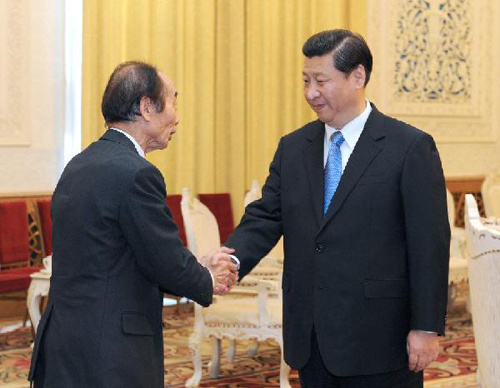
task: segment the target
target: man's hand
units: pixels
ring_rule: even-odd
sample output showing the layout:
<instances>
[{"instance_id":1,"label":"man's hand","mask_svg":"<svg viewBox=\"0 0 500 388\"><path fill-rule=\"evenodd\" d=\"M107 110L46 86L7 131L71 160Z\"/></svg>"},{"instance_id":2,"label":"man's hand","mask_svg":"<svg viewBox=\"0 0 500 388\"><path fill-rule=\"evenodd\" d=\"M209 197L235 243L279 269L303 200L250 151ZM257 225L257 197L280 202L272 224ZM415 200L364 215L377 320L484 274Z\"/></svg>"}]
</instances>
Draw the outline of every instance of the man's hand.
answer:
<instances>
[{"instance_id":1,"label":"man's hand","mask_svg":"<svg viewBox=\"0 0 500 388\"><path fill-rule=\"evenodd\" d=\"M437 358L439 351L439 341L436 333L429 333L424 331L412 330L407 337L407 350L409 358L409 369L417 373L421 371Z\"/></svg>"},{"instance_id":2,"label":"man's hand","mask_svg":"<svg viewBox=\"0 0 500 388\"><path fill-rule=\"evenodd\" d=\"M236 282L238 278L238 274L237 267L229 255L234 252L234 250L226 247L221 247L220 249L211 252L200 259L200 263L209 269L212 274L214 281L214 294L223 295L227 293Z\"/></svg>"}]
</instances>

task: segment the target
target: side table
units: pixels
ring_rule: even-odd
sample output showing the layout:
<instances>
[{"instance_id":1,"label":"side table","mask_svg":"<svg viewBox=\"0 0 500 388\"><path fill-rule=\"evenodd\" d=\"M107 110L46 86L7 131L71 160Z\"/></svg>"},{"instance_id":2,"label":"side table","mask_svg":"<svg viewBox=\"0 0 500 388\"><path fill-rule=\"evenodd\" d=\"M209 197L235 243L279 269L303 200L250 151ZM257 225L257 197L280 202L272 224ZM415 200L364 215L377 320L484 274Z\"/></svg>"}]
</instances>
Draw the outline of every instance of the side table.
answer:
<instances>
[{"instance_id":1,"label":"side table","mask_svg":"<svg viewBox=\"0 0 500 388\"><path fill-rule=\"evenodd\" d=\"M47 296L50 288L50 283L51 273L44 270L37 272L30 275L32 279L28 290L27 299L27 304L28 310L35 334L38 326L38 324L41 318L40 303L41 298Z\"/></svg>"}]
</instances>

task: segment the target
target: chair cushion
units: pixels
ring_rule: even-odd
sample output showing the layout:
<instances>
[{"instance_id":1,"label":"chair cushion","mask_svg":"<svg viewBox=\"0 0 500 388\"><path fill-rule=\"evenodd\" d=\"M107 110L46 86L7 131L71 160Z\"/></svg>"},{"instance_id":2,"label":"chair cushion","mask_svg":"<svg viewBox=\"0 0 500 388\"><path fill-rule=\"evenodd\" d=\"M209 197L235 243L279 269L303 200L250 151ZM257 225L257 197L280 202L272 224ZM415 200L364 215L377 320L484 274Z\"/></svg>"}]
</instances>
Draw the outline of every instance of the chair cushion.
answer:
<instances>
[{"instance_id":1,"label":"chair cushion","mask_svg":"<svg viewBox=\"0 0 500 388\"><path fill-rule=\"evenodd\" d=\"M19 267L8 269L4 269L0 271L0 275L5 274L5 275L12 274L26 274L31 275L29 274L37 272L45 268L42 266L27 266L25 267Z\"/></svg>"},{"instance_id":2,"label":"chair cushion","mask_svg":"<svg viewBox=\"0 0 500 388\"><path fill-rule=\"evenodd\" d=\"M17 291L23 291L28 289L31 281L30 273L25 272L11 273L5 273L8 271L2 271L0 274L0 293L12 292Z\"/></svg>"},{"instance_id":3,"label":"chair cushion","mask_svg":"<svg viewBox=\"0 0 500 388\"><path fill-rule=\"evenodd\" d=\"M234 299L229 296L217 300L217 302L202 310L205 324L209 326L214 325L254 326L257 327L260 325L257 301L257 297L249 297ZM267 299L267 307L269 322L270 325L282 325L282 309L281 300L277 299Z\"/></svg>"},{"instance_id":4,"label":"chair cushion","mask_svg":"<svg viewBox=\"0 0 500 388\"><path fill-rule=\"evenodd\" d=\"M27 206L25 201L13 201L11 202L0 202L0 264L6 264L20 262L29 258L29 232Z\"/></svg>"}]
</instances>

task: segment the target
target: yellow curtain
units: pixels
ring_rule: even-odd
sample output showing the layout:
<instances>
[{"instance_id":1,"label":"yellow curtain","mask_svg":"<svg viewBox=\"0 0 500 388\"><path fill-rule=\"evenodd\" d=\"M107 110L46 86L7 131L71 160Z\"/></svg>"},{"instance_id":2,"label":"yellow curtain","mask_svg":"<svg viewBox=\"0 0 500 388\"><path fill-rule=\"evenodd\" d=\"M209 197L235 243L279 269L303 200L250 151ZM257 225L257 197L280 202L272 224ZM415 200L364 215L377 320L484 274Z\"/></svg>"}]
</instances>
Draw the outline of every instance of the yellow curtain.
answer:
<instances>
[{"instance_id":1,"label":"yellow curtain","mask_svg":"<svg viewBox=\"0 0 500 388\"><path fill-rule=\"evenodd\" d=\"M244 192L249 188L253 178L263 182L280 137L315 118L305 102L302 93L301 71L303 60L301 49L303 42L315 32L335 28L349 28L366 35L366 0L84 0L83 122L82 145L86 146L100 137L105 130L100 110L101 97L109 75L120 62L137 59L153 63L162 71L172 78L179 92L178 105L180 120L178 131L167 150L153 152L146 157L164 173L168 194L179 193L183 187L189 187L193 193L230 192L233 200L233 210L237 220L241 215Z\"/></svg>"}]
</instances>

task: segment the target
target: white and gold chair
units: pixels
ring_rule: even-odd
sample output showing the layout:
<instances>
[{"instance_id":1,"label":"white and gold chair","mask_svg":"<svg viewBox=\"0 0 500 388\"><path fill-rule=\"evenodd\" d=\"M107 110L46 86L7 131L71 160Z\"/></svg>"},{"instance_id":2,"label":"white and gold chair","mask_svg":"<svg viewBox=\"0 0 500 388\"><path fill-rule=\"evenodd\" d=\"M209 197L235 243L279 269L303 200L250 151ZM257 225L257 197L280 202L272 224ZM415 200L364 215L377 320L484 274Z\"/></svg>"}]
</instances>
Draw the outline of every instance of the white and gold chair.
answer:
<instances>
[{"instance_id":1,"label":"white and gold chair","mask_svg":"<svg viewBox=\"0 0 500 388\"><path fill-rule=\"evenodd\" d=\"M494 388L499 387L500 377L500 221L489 218L486 224L480 217L476 201L469 193L466 197L466 218L467 244L469 256L469 279L472 315L478 366L477 374L479 386L483 388Z\"/></svg>"},{"instance_id":2,"label":"white and gold chair","mask_svg":"<svg viewBox=\"0 0 500 388\"><path fill-rule=\"evenodd\" d=\"M488 217L500 217L500 170L495 173L488 175L485 179L482 185L481 190L485 212Z\"/></svg>"},{"instance_id":3,"label":"white and gold chair","mask_svg":"<svg viewBox=\"0 0 500 388\"><path fill-rule=\"evenodd\" d=\"M457 295L457 289L456 285L461 282L468 280L468 269L466 241L466 236L465 229L459 228L455 226L455 206L453 198L450 192L447 189L447 200L448 214L451 231L449 276L449 282L448 303L451 307Z\"/></svg>"},{"instance_id":4,"label":"white and gold chair","mask_svg":"<svg viewBox=\"0 0 500 388\"><path fill-rule=\"evenodd\" d=\"M235 340L246 340L261 341L273 339L282 347L282 303L281 288L279 282L280 268L267 268L262 271L255 271L260 277L254 275L254 271L242 281L228 295L221 297L216 297L213 304L207 308L195 304L195 318L194 331L190 339L190 348L192 353L194 370L193 376L186 382L186 387L198 387L202 374L202 365L200 349L204 338L212 338L212 356L209 365L210 375L215 378L220 373L221 339L230 339L228 357L230 361L234 360ZM191 198L187 189L184 189L181 207L186 233L188 248L198 257L220 246L220 242L216 219L207 207L195 198ZM290 368L284 361L281 353L280 378L280 388L290 388L288 377ZM254 346L250 351L250 355L254 355L258 347Z\"/></svg>"},{"instance_id":5,"label":"white and gold chair","mask_svg":"<svg viewBox=\"0 0 500 388\"><path fill-rule=\"evenodd\" d=\"M452 257L467 258L466 237L465 228L455 227L456 216L456 212L454 200L452 194L446 189L447 195L447 208L451 233L451 239L450 254Z\"/></svg>"}]
</instances>

